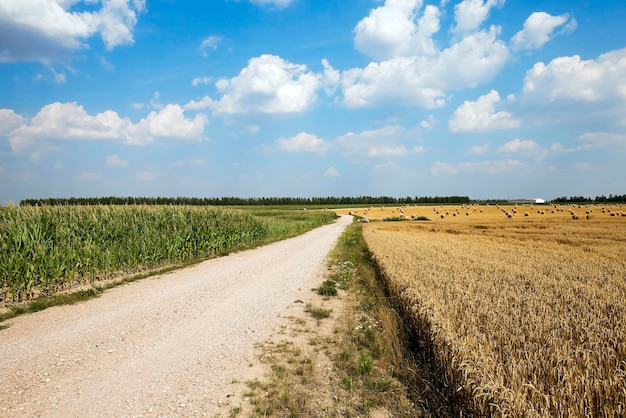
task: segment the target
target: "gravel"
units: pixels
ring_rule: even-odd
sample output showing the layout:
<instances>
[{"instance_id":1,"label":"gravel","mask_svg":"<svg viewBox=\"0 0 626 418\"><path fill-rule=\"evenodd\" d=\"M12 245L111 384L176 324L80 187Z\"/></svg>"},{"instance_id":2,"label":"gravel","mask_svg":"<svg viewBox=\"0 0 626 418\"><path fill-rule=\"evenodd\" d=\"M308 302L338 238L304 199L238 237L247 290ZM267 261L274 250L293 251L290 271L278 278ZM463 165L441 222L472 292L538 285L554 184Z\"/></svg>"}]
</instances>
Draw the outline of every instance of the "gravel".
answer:
<instances>
[{"instance_id":1,"label":"gravel","mask_svg":"<svg viewBox=\"0 0 626 418\"><path fill-rule=\"evenodd\" d=\"M4 323L8 328L0 331L0 417L159 417L228 415L233 408L245 401L246 381L260 377L263 370L255 354L255 346L269 338L278 328L291 307L298 301L306 301L323 279L326 257L353 217L343 216L334 223L318 228L303 235L259 248L206 261L194 266L111 289L96 299L75 305L50 308L44 311L15 318Z\"/></svg>"}]
</instances>

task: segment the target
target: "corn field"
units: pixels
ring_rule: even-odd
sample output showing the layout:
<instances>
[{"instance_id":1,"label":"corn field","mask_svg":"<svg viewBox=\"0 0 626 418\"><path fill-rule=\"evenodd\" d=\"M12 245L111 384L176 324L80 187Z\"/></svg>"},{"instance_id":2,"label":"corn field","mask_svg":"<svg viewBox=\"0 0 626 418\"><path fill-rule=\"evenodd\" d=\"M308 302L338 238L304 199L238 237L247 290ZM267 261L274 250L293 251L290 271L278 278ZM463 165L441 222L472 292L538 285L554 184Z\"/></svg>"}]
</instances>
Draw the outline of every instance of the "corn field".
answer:
<instances>
[{"instance_id":1,"label":"corn field","mask_svg":"<svg viewBox=\"0 0 626 418\"><path fill-rule=\"evenodd\" d=\"M93 206L89 207L68 206L64 207L0 207L0 303L24 301L39 295L47 295L83 284L193 259L219 255L294 235L331 221L336 216L330 212L312 211L295 215L290 211L276 211L256 216L253 211L242 211L202 207L180 206Z\"/></svg>"},{"instance_id":2,"label":"corn field","mask_svg":"<svg viewBox=\"0 0 626 418\"><path fill-rule=\"evenodd\" d=\"M425 353L441 368L450 392L459 399L460 410L475 416L532 417L624 417L626 411L626 221L614 218L586 221L470 221L463 223L373 222L363 226L364 238L390 289L403 308Z\"/></svg>"}]
</instances>

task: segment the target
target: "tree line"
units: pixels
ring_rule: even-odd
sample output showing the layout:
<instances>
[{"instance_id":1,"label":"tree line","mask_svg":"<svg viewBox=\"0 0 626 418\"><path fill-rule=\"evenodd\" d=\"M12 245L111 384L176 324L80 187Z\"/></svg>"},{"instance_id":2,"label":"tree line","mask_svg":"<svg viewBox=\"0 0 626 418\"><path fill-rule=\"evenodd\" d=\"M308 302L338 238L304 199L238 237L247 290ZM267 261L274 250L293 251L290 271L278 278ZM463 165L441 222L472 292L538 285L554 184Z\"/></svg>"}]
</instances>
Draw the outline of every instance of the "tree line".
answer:
<instances>
[{"instance_id":1,"label":"tree line","mask_svg":"<svg viewBox=\"0 0 626 418\"><path fill-rule=\"evenodd\" d=\"M581 196L571 196L569 197L565 196L556 198L551 202L558 203L622 203L626 202L626 194L621 195L617 195L609 194L609 196L596 196L594 200L589 197Z\"/></svg>"},{"instance_id":2,"label":"tree line","mask_svg":"<svg viewBox=\"0 0 626 418\"><path fill-rule=\"evenodd\" d=\"M35 199L25 199L20 201L20 206L55 206L94 205L184 205L207 206L300 206L369 205L422 204L470 204L470 199L466 196L402 197L402 198L386 196L332 197L251 197L247 198L233 197L202 197L112 197L57 198Z\"/></svg>"}]
</instances>

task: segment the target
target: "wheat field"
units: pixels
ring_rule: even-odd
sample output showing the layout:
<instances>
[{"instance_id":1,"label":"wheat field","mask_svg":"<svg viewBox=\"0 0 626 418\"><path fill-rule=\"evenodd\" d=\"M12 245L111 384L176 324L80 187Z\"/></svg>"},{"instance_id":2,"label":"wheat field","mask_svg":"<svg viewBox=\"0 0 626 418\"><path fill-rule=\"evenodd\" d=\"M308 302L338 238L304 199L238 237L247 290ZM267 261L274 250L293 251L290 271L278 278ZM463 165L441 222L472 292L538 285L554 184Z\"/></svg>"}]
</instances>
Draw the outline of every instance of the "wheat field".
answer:
<instances>
[{"instance_id":1,"label":"wheat field","mask_svg":"<svg viewBox=\"0 0 626 418\"><path fill-rule=\"evenodd\" d=\"M489 206L412 207L403 209L405 218L428 216L431 222L372 222L363 226L364 238L391 291L401 303L425 351L443 370L451 392L457 395L462 409L478 416L543 417L620 417L626 414L626 219L620 206L520 206L501 207ZM379 211L379 219L400 216L399 208L370 208L366 216L371 219Z\"/></svg>"}]
</instances>

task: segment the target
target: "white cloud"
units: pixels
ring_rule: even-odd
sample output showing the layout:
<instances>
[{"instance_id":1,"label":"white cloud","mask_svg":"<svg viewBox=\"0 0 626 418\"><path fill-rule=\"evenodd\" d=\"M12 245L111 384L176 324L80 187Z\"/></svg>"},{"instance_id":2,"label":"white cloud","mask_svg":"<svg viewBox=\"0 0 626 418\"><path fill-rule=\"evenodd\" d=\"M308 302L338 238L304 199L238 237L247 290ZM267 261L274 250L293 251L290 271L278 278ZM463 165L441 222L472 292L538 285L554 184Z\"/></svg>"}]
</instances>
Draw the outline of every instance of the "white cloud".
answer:
<instances>
[{"instance_id":1,"label":"white cloud","mask_svg":"<svg viewBox=\"0 0 626 418\"><path fill-rule=\"evenodd\" d=\"M212 78L204 76L202 77L197 77L193 79L191 84L195 87L201 84L209 84L212 80Z\"/></svg>"},{"instance_id":2,"label":"white cloud","mask_svg":"<svg viewBox=\"0 0 626 418\"><path fill-rule=\"evenodd\" d=\"M125 45L134 43L133 35L133 31L137 21L137 12L145 11L145 0L135 0L131 1L125 0L103 0L103 6L101 10L98 14L99 20L98 30L107 49L110 50L119 45Z\"/></svg>"},{"instance_id":3,"label":"white cloud","mask_svg":"<svg viewBox=\"0 0 626 418\"><path fill-rule=\"evenodd\" d=\"M413 148L413 152L418 153L423 153L425 150L426 149L422 146L414 146Z\"/></svg>"},{"instance_id":4,"label":"white cloud","mask_svg":"<svg viewBox=\"0 0 626 418\"><path fill-rule=\"evenodd\" d=\"M358 23L354 30L355 36L355 46L358 50L375 59L388 59L399 56L411 56L417 54L434 55L436 50L432 37L439 29L439 10L433 6L427 6L418 21L418 11L422 6L422 0L387 0L384 5L370 11L369 15Z\"/></svg>"},{"instance_id":5,"label":"white cloud","mask_svg":"<svg viewBox=\"0 0 626 418\"><path fill-rule=\"evenodd\" d=\"M188 103L183 106L187 110L197 110L209 108L214 108L217 104L214 100L207 96L204 97L198 101L194 100L189 101Z\"/></svg>"},{"instance_id":6,"label":"white cloud","mask_svg":"<svg viewBox=\"0 0 626 418\"><path fill-rule=\"evenodd\" d=\"M426 21L422 19L415 23L413 29L406 29L400 34L396 33L391 18L379 18L374 12L381 14L387 8L405 13L405 20L411 20L422 2L413 1L400 4L396 1L389 1L375 10L356 27L356 38L366 47L365 39L374 46L367 46L369 53L385 60L371 63L364 68L356 68L345 71L342 75L343 102L349 107L367 107L385 104L397 104L414 105L426 108L435 108L445 105L446 90L472 87L490 80L499 72L509 57L509 52L505 44L499 39L500 28L493 26L487 30L476 31L468 34L444 50L426 47L425 39L430 39L434 33L434 12L430 12L430 20ZM428 6L423 16L435 6ZM374 19L375 23L367 23L368 19ZM408 6L415 6L410 11Z\"/></svg>"},{"instance_id":7,"label":"white cloud","mask_svg":"<svg viewBox=\"0 0 626 418\"><path fill-rule=\"evenodd\" d=\"M322 79L321 85L324 87L325 91L328 96L332 95L340 83L341 77L340 73L331 66L327 59L323 59L322 64L324 68L324 76Z\"/></svg>"},{"instance_id":8,"label":"white cloud","mask_svg":"<svg viewBox=\"0 0 626 418\"><path fill-rule=\"evenodd\" d=\"M128 45L134 42L133 31L137 21L137 15L145 10L145 0L102 0L100 9L93 11L78 11L75 0L22 0L18 1L0 1L0 62L37 61L46 63L61 60L64 52L87 48L86 41L98 32L108 51L120 45Z\"/></svg>"},{"instance_id":9,"label":"white cloud","mask_svg":"<svg viewBox=\"0 0 626 418\"><path fill-rule=\"evenodd\" d=\"M491 90L489 93L478 98L476 102L466 101L457 108L449 121L449 127L452 132L464 132L485 131L514 128L520 126L520 121L513 118L511 114L505 111L495 112L495 105L501 102L500 96L496 90Z\"/></svg>"},{"instance_id":10,"label":"white cloud","mask_svg":"<svg viewBox=\"0 0 626 418\"><path fill-rule=\"evenodd\" d=\"M425 129L429 129L433 128L436 122L436 121L435 117L431 114L432 115L429 115L427 119L421 121L419 126Z\"/></svg>"},{"instance_id":11,"label":"white cloud","mask_svg":"<svg viewBox=\"0 0 626 418\"><path fill-rule=\"evenodd\" d=\"M57 84L62 84L67 82L67 78L64 72L57 72L55 68L50 65L46 65L52 76L53 81ZM51 77L42 73L38 73L33 77L33 81L37 82L42 81L48 81Z\"/></svg>"},{"instance_id":12,"label":"white cloud","mask_svg":"<svg viewBox=\"0 0 626 418\"><path fill-rule=\"evenodd\" d=\"M498 152L507 152L511 153L520 152L527 152L536 150L541 147L535 141L529 140L525 140L515 139L506 143L502 146L498 148Z\"/></svg>"},{"instance_id":13,"label":"white cloud","mask_svg":"<svg viewBox=\"0 0 626 418\"><path fill-rule=\"evenodd\" d=\"M579 55L559 57L554 59L546 65L542 62L537 63L526 73L523 91L525 100L533 104L545 104L554 103L559 105L564 102L577 102L590 103L604 101L611 101L623 107L626 103L626 49L622 49L603 54L594 60L582 60Z\"/></svg>"},{"instance_id":14,"label":"white cloud","mask_svg":"<svg viewBox=\"0 0 626 418\"><path fill-rule=\"evenodd\" d=\"M314 135L302 132L291 138L279 138L276 142L281 150L289 152L325 152L328 148L326 142Z\"/></svg>"},{"instance_id":15,"label":"white cloud","mask_svg":"<svg viewBox=\"0 0 626 418\"><path fill-rule=\"evenodd\" d=\"M576 26L576 21L567 14L557 16L553 16L544 12L535 12L530 15L525 22L522 30L515 34L511 40L511 46L514 51L536 49L550 41L556 28L565 25L565 31L570 32L574 30Z\"/></svg>"},{"instance_id":16,"label":"white cloud","mask_svg":"<svg viewBox=\"0 0 626 418\"><path fill-rule=\"evenodd\" d=\"M503 67L509 57L509 52L506 46L498 37L500 33L500 27L492 26L487 30L479 31L466 36L449 48L443 50L435 63L437 67L437 81L447 89L456 89L468 87L473 87L491 80Z\"/></svg>"},{"instance_id":17,"label":"white cloud","mask_svg":"<svg viewBox=\"0 0 626 418\"><path fill-rule=\"evenodd\" d=\"M183 109L178 105L169 104L158 112L153 111L145 118L135 124L127 118L120 117L116 112L109 110L93 115L88 114L83 107L75 102L67 103L56 102L45 106L29 121L22 117L20 126L8 132L9 141L14 152L19 152L39 143L44 144L51 141L78 140L114 140L132 144L141 145L153 142L155 138L165 138L191 140L201 140L204 127L208 122L207 116L198 113L193 119L185 118ZM15 123L19 120L9 112L4 112L0 115L9 115Z\"/></svg>"},{"instance_id":18,"label":"white cloud","mask_svg":"<svg viewBox=\"0 0 626 418\"><path fill-rule=\"evenodd\" d=\"M416 105L426 108L433 108L442 107L445 103L445 93L437 84L426 79L433 76L432 67L414 57L400 57L378 63L374 62L369 64L366 68L362 69L357 68L346 71L342 74L343 101L348 107L357 108L393 103L407 105Z\"/></svg>"},{"instance_id":19,"label":"white cloud","mask_svg":"<svg viewBox=\"0 0 626 418\"><path fill-rule=\"evenodd\" d=\"M269 5L271 6L275 6L279 8L283 8L288 6L295 0L250 0L251 3L256 4L263 6Z\"/></svg>"},{"instance_id":20,"label":"white cloud","mask_svg":"<svg viewBox=\"0 0 626 418\"><path fill-rule=\"evenodd\" d=\"M487 18L492 7L501 7L505 2L505 0L464 0L455 6L455 18L456 24L452 31L459 33L464 33L473 31L480 27Z\"/></svg>"},{"instance_id":21,"label":"white cloud","mask_svg":"<svg viewBox=\"0 0 626 418\"><path fill-rule=\"evenodd\" d=\"M125 167L129 166L127 161L120 158L118 154L114 154L110 156L108 156L105 160L106 166L109 167Z\"/></svg>"},{"instance_id":22,"label":"white cloud","mask_svg":"<svg viewBox=\"0 0 626 418\"><path fill-rule=\"evenodd\" d=\"M193 108L210 107L218 114L273 113L294 113L301 112L311 107L317 97L316 91L322 84L322 76L309 71L305 65L294 64L273 55L261 55L250 60L247 67L241 70L238 75L230 79L221 79L216 84L217 89L221 92L222 96L217 102L207 97L198 102L194 101L189 102L185 107L189 109Z\"/></svg>"},{"instance_id":23,"label":"white cloud","mask_svg":"<svg viewBox=\"0 0 626 418\"><path fill-rule=\"evenodd\" d=\"M542 160L551 152L533 140L523 140L516 138L506 143L497 149L497 152L502 153L516 154L535 159L538 161Z\"/></svg>"},{"instance_id":24,"label":"white cloud","mask_svg":"<svg viewBox=\"0 0 626 418\"><path fill-rule=\"evenodd\" d=\"M37 140L65 140L69 139L90 140L103 140L120 138L124 130L131 124L129 120L120 118L115 111L106 111L93 116L87 114L83 107L74 102L70 103L62 103L56 102L45 106L27 123L25 123L10 133L9 140L14 151L19 151Z\"/></svg>"},{"instance_id":25,"label":"white cloud","mask_svg":"<svg viewBox=\"0 0 626 418\"><path fill-rule=\"evenodd\" d=\"M331 166L324 172L324 176L327 177L339 177L340 175L340 173L335 167Z\"/></svg>"},{"instance_id":26,"label":"white cloud","mask_svg":"<svg viewBox=\"0 0 626 418\"><path fill-rule=\"evenodd\" d=\"M12 109L0 109L0 135L8 134L9 133L20 126L25 122L25 118L20 115L16 114Z\"/></svg>"},{"instance_id":27,"label":"white cloud","mask_svg":"<svg viewBox=\"0 0 626 418\"><path fill-rule=\"evenodd\" d=\"M202 41L200 46L199 48L202 53L203 56L206 57L208 56L207 50L209 49L213 49L213 50L217 49L217 48L219 44L222 40L222 38L218 36L209 36Z\"/></svg>"},{"instance_id":28,"label":"white cloud","mask_svg":"<svg viewBox=\"0 0 626 418\"><path fill-rule=\"evenodd\" d=\"M557 142L558 143L553 143L550 148L550 151L554 153L569 153L585 151L589 150L593 147L592 146L591 144L584 144L580 146L571 148L567 148L562 145L561 143Z\"/></svg>"},{"instance_id":29,"label":"white cloud","mask_svg":"<svg viewBox=\"0 0 626 418\"><path fill-rule=\"evenodd\" d=\"M173 104L169 104L158 112L153 111L143 120L139 123L147 123L150 136L157 137L194 140L201 140L204 127L208 122L207 116L198 113L193 119L187 119L184 114L184 110L179 105Z\"/></svg>"},{"instance_id":30,"label":"white cloud","mask_svg":"<svg viewBox=\"0 0 626 418\"><path fill-rule=\"evenodd\" d=\"M602 148L606 148L606 147L614 149L617 147L626 147L626 134L621 133L599 132L591 132L581 135L579 138L580 141L585 143L582 147L588 147L590 146Z\"/></svg>"}]
</instances>

